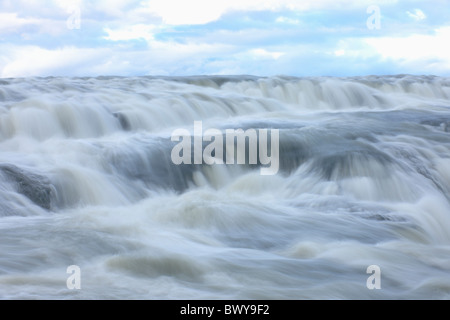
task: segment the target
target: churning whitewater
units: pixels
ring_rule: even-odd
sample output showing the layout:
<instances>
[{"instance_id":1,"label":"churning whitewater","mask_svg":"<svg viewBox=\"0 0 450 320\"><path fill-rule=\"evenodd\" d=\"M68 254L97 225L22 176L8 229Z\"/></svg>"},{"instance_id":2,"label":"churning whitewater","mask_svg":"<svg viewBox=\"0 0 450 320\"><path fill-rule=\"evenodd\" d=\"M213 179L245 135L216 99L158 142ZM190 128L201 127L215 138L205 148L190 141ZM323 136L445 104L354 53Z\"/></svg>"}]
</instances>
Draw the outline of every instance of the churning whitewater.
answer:
<instances>
[{"instance_id":1,"label":"churning whitewater","mask_svg":"<svg viewBox=\"0 0 450 320\"><path fill-rule=\"evenodd\" d=\"M318 77L312 78L233 76L161 77L23 78L0 80L0 299L450 299L450 78L400 75L344 78ZM194 124L200 120L204 130L279 130L277 174L260 175L261 163L173 163L171 154L176 144L170 137L175 130L194 132ZM69 285L73 279L70 270L79 270L76 287ZM372 272L378 267L380 271L372 287Z\"/></svg>"}]
</instances>

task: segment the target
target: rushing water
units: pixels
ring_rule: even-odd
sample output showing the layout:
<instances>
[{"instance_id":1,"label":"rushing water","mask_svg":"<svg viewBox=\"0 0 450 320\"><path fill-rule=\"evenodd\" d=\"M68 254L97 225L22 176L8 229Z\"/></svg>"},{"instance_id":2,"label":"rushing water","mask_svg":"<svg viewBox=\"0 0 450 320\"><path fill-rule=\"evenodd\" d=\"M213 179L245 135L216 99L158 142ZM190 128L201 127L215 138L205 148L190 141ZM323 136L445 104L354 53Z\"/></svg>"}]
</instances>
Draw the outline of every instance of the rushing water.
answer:
<instances>
[{"instance_id":1,"label":"rushing water","mask_svg":"<svg viewBox=\"0 0 450 320\"><path fill-rule=\"evenodd\" d=\"M253 77L249 76L48 78L0 79L0 299L378 299L450 299L450 78L399 75L378 77L333 78ZM265 128L279 130L279 172L274 175L261 175L257 165L175 165L171 160L171 133L180 127L192 131L195 121L202 121L203 128L234 129ZM381 289L368 290L366 268L372 264L381 267ZM66 283L69 265L78 265L81 271L81 289L68 289Z\"/></svg>"}]
</instances>

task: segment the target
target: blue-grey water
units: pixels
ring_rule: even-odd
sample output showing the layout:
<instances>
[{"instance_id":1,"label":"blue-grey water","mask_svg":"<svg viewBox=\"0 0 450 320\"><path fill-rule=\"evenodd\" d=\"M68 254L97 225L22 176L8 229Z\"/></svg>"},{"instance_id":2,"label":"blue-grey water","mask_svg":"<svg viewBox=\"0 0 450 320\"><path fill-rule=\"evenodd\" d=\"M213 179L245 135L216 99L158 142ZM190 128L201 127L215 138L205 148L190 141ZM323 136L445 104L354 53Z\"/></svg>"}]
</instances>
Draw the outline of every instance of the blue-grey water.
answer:
<instances>
[{"instance_id":1,"label":"blue-grey water","mask_svg":"<svg viewBox=\"0 0 450 320\"><path fill-rule=\"evenodd\" d=\"M313 78L232 76L165 77L30 78L0 79L0 299L450 299L450 78L400 75L344 78L319 77ZM237 165L174 165L171 160L171 133L178 128L192 130L194 121L202 121L203 128L234 129L265 128L279 130L279 155L280 169L276 175L261 175L257 166ZM368 289L366 268L371 265L379 265L381 289ZM66 268L72 264L80 267L80 289L68 289Z\"/></svg>"}]
</instances>

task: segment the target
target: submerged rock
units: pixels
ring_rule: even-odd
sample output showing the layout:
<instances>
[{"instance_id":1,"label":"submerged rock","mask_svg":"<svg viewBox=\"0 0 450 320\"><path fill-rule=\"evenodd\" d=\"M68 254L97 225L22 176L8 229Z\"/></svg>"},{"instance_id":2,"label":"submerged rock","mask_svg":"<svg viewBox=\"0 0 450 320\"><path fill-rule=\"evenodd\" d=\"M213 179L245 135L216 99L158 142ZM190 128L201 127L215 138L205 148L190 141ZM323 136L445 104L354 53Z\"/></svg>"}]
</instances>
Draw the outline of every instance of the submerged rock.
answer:
<instances>
[{"instance_id":1,"label":"submerged rock","mask_svg":"<svg viewBox=\"0 0 450 320\"><path fill-rule=\"evenodd\" d=\"M119 112L115 112L114 111L113 116L118 119L122 129L126 131L130 131L131 129L131 125L127 117L123 114Z\"/></svg>"},{"instance_id":2,"label":"submerged rock","mask_svg":"<svg viewBox=\"0 0 450 320\"><path fill-rule=\"evenodd\" d=\"M50 180L44 176L24 170L14 165L8 164L0 164L0 171L7 180L13 184L16 191L30 199L35 204L45 209L50 209L53 190Z\"/></svg>"}]
</instances>

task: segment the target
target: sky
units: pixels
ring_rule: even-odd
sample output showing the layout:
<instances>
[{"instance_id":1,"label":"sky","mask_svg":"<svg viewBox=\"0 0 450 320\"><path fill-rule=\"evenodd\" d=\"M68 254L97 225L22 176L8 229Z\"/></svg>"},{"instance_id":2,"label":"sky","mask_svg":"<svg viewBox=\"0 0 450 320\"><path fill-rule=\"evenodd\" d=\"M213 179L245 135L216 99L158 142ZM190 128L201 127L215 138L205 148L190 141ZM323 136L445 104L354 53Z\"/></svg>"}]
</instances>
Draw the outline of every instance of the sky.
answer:
<instances>
[{"instance_id":1,"label":"sky","mask_svg":"<svg viewBox=\"0 0 450 320\"><path fill-rule=\"evenodd\" d=\"M0 77L59 76L91 76L110 75L129 76L152 75L176 76L195 75L236 75L241 74L261 76L287 75L292 76L348 76L402 74L417 74L450 76L450 0L417 1L387 0L152 0L0 0Z\"/></svg>"}]
</instances>

